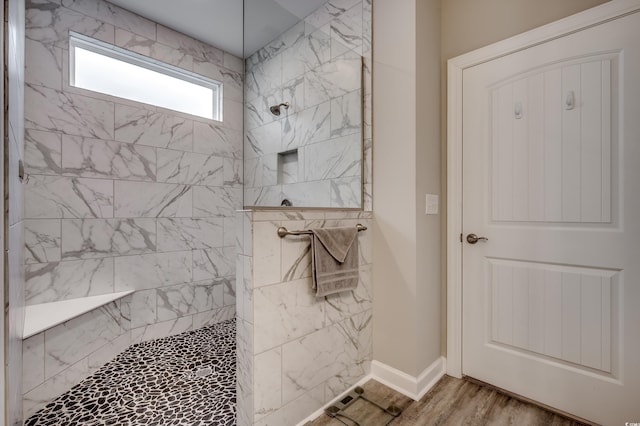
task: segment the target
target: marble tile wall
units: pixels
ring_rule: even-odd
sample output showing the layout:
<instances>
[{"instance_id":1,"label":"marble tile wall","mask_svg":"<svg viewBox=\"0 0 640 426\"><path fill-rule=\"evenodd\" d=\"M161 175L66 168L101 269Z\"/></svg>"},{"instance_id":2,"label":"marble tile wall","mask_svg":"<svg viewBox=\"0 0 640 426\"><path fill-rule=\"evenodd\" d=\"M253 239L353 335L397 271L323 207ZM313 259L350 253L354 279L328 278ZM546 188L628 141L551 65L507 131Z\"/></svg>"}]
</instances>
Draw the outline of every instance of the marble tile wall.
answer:
<instances>
[{"instance_id":1,"label":"marble tile wall","mask_svg":"<svg viewBox=\"0 0 640 426\"><path fill-rule=\"evenodd\" d=\"M245 112L245 206L280 206L282 199L287 198L297 207L364 208L365 212L371 209L371 0L330 0L299 23L246 59ZM287 168L283 179L279 155L297 149L297 168ZM279 118L271 114L268 107L289 101L290 106Z\"/></svg>"},{"instance_id":2,"label":"marble tile wall","mask_svg":"<svg viewBox=\"0 0 640 426\"><path fill-rule=\"evenodd\" d=\"M25 298L28 305L135 289L135 294L24 340L24 413L26 417L93 371L131 344L174 334L232 318L235 314L235 242L234 211L242 207L242 170L243 60L101 0L41 0L28 2L26 10L25 161L31 179L24 196ZM68 86L68 31L75 31L223 82L224 86L224 122L209 120Z\"/></svg>"},{"instance_id":3,"label":"marble tile wall","mask_svg":"<svg viewBox=\"0 0 640 426\"><path fill-rule=\"evenodd\" d=\"M236 311L238 324L238 425L294 425L337 397L369 373L372 356L372 338L371 229L358 234L360 261L360 281L357 289L317 299L311 289L311 262L308 236L291 236L281 239L276 234L278 226L285 226L289 229L305 229L313 227L355 226L358 222L370 227L371 212L334 212L312 211L299 212L265 211L245 212L238 213L237 220L238 238Z\"/></svg>"},{"instance_id":4,"label":"marble tile wall","mask_svg":"<svg viewBox=\"0 0 640 426\"><path fill-rule=\"evenodd\" d=\"M24 214L23 203L25 189L18 177L19 161L24 159L24 81L25 77L24 64L25 4L24 0L10 0L5 11L7 28L5 41L8 51L5 57L8 82L8 99L2 103L8 110L7 130L8 136L8 144L4 145L7 151L3 156L8 158L5 187L8 192L5 196L8 201L8 214L6 218L8 227L7 240L8 251L3 271L8 278L8 291L4 293L8 300L3 299L3 303L8 303L7 327L3 323L3 337L7 338L8 344L3 359L10 367L5 370L7 385L4 390L8 393L0 392L6 402L7 418L10 426L22 425L22 385L21 381L22 351L22 333L24 322L24 272L23 268L24 256Z\"/></svg>"}]
</instances>

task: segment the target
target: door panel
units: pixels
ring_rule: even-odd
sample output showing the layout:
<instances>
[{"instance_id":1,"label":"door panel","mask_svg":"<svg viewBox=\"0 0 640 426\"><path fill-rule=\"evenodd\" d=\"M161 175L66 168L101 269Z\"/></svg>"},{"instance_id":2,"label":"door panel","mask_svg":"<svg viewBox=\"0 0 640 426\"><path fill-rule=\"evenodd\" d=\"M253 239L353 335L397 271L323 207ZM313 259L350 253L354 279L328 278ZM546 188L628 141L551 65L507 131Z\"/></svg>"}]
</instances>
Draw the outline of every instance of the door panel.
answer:
<instances>
[{"instance_id":1,"label":"door panel","mask_svg":"<svg viewBox=\"0 0 640 426\"><path fill-rule=\"evenodd\" d=\"M463 246L463 373L573 414L606 425L640 421L640 282L640 43L640 14L636 13L464 70L463 77L463 232L486 236L489 240Z\"/></svg>"}]
</instances>

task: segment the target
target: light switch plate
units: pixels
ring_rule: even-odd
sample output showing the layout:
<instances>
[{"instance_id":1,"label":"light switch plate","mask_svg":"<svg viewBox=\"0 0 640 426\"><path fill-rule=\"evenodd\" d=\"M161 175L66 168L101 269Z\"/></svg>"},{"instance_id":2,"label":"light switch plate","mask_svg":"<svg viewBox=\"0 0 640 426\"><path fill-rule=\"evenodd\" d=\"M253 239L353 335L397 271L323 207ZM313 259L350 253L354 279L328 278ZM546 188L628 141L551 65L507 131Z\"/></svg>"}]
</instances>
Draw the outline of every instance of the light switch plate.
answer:
<instances>
[{"instance_id":1,"label":"light switch plate","mask_svg":"<svg viewBox=\"0 0 640 426\"><path fill-rule=\"evenodd\" d=\"M431 215L437 215L439 212L439 196L434 194L426 194L426 214Z\"/></svg>"}]
</instances>

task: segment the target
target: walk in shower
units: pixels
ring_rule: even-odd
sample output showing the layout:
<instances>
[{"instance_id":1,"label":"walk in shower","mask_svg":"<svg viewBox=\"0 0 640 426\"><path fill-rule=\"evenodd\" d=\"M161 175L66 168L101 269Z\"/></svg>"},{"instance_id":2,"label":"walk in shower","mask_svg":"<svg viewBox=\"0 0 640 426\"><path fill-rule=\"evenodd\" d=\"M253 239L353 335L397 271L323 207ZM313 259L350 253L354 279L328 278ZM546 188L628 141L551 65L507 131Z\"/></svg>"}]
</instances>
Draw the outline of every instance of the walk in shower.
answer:
<instances>
[{"instance_id":1,"label":"walk in shower","mask_svg":"<svg viewBox=\"0 0 640 426\"><path fill-rule=\"evenodd\" d=\"M168 1L148 3L128 0L11 1L12 7L24 10L24 165L24 210L10 207L24 229L24 260L15 261L24 274L9 281L25 308L26 333L9 347L22 346L22 356L11 355L9 361L23 377L9 377L17 396L11 407L12 424L153 424L295 424L367 375L371 358L370 236L361 235L361 282L357 291L320 299L310 297L308 241L304 236L283 241L271 227L370 225L370 61L371 2L367 0L254 0L218 2L209 10ZM72 36L94 53L208 88L214 118L108 91L99 84L88 89L75 83L77 58ZM265 369L266 363L291 356L290 348L307 351L304 335L319 343L329 339L341 355L329 354L315 367L290 363L293 371ZM156 91L166 95L171 89L165 85ZM23 245L11 241L12 254ZM296 207L322 210L300 211Z\"/></svg>"}]
</instances>

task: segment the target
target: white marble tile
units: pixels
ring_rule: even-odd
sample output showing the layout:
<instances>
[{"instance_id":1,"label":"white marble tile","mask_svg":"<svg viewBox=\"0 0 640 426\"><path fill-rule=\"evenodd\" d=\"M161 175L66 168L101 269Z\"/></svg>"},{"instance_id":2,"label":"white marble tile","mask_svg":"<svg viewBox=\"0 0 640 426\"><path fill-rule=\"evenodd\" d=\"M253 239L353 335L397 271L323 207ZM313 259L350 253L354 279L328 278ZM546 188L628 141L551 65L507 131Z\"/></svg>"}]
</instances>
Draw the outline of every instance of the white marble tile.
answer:
<instances>
[{"instance_id":1,"label":"white marble tile","mask_svg":"<svg viewBox=\"0 0 640 426\"><path fill-rule=\"evenodd\" d=\"M225 98L223 108L224 108L223 117L223 124L225 128L234 130L239 131L243 131L244 117L244 106L243 102Z\"/></svg>"},{"instance_id":2,"label":"white marble tile","mask_svg":"<svg viewBox=\"0 0 640 426\"><path fill-rule=\"evenodd\" d=\"M45 378L48 379L60 373L69 367L122 334L122 329L118 305L114 302L45 331Z\"/></svg>"},{"instance_id":3,"label":"white marble tile","mask_svg":"<svg viewBox=\"0 0 640 426\"><path fill-rule=\"evenodd\" d=\"M55 262L61 260L61 225L59 220L53 219L40 219L36 220L28 220L24 221L25 250L25 263L34 263Z\"/></svg>"},{"instance_id":4,"label":"white marble tile","mask_svg":"<svg viewBox=\"0 0 640 426\"><path fill-rule=\"evenodd\" d=\"M237 422L238 426L248 426L253 425L253 361L254 360L252 347L253 335L253 329L251 324L238 318L236 324L236 328L237 356L236 360L237 364L237 382L236 386L237 414Z\"/></svg>"},{"instance_id":5,"label":"white marble tile","mask_svg":"<svg viewBox=\"0 0 640 426\"><path fill-rule=\"evenodd\" d=\"M235 306L226 306L219 309L194 314L192 317L193 321L193 328L196 329L208 326L232 319L235 317Z\"/></svg>"},{"instance_id":6,"label":"white marble tile","mask_svg":"<svg viewBox=\"0 0 640 426\"><path fill-rule=\"evenodd\" d=\"M92 374L98 369L108 362L114 359L119 354L128 348L131 344L131 336L128 331L105 345L88 356L88 362L90 370Z\"/></svg>"},{"instance_id":7,"label":"white marble tile","mask_svg":"<svg viewBox=\"0 0 640 426\"><path fill-rule=\"evenodd\" d=\"M340 323L320 330L292 342L283 345L283 402L289 402L295 399L344 370L355 362L358 355L357 347L350 341L351 337L344 328L340 327Z\"/></svg>"},{"instance_id":8,"label":"white marble tile","mask_svg":"<svg viewBox=\"0 0 640 426\"><path fill-rule=\"evenodd\" d=\"M61 173L62 156L61 137L59 133L44 132L31 129L25 129L25 136L24 159L26 172L30 174L35 174L56 175Z\"/></svg>"},{"instance_id":9,"label":"white marble tile","mask_svg":"<svg viewBox=\"0 0 640 426\"><path fill-rule=\"evenodd\" d=\"M223 158L219 156L162 149L157 149L158 160L157 177L158 182L200 185L219 186L223 185L224 175Z\"/></svg>"},{"instance_id":10,"label":"white marble tile","mask_svg":"<svg viewBox=\"0 0 640 426\"><path fill-rule=\"evenodd\" d=\"M186 185L123 181L114 181L114 190L115 206L114 211L116 217L192 217L192 188Z\"/></svg>"},{"instance_id":11,"label":"white marble tile","mask_svg":"<svg viewBox=\"0 0 640 426\"><path fill-rule=\"evenodd\" d=\"M223 218L204 218L200 219L182 218L160 218L157 223L157 243L158 251L164 252L194 249L201 249L224 246L223 237Z\"/></svg>"},{"instance_id":12,"label":"white marble tile","mask_svg":"<svg viewBox=\"0 0 640 426\"><path fill-rule=\"evenodd\" d=\"M94 259L74 261L56 262L40 264L30 264L25 266L25 304L30 305L52 302L89 296L105 294L114 292L113 276L114 262L112 258L105 258L101 259Z\"/></svg>"},{"instance_id":13,"label":"white marble tile","mask_svg":"<svg viewBox=\"0 0 640 426\"><path fill-rule=\"evenodd\" d=\"M62 223L62 259L83 259L109 257L121 255L129 255L156 252L156 222L152 219L64 219Z\"/></svg>"},{"instance_id":14,"label":"white marble tile","mask_svg":"<svg viewBox=\"0 0 640 426\"><path fill-rule=\"evenodd\" d=\"M362 49L363 55L370 56L372 48L372 0L363 0L362 3L363 20L362 27L362 33L363 43Z\"/></svg>"},{"instance_id":15,"label":"white marble tile","mask_svg":"<svg viewBox=\"0 0 640 426\"><path fill-rule=\"evenodd\" d=\"M164 287L157 290L158 321L164 321L197 313L215 310L223 307L223 283L216 280L210 280L193 283L183 284L175 286Z\"/></svg>"},{"instance_id":16,"label":"white marble tile","mask_svg":"<svg viewBox=\"0 0 640 426\"><path fill-rule=\"evenodd\" d=\"M304 152L304 181L311 181L358 176L356 177L360 177L362 168L362 141L360 132L330 140L307 145L302 148Z\"/></svg>"},{"instance_id":17,"label":"white marble tile","mask_svg":"<svg viewBox=\"0 0 640 426\"><path fill-rule=\"evenodd\" d=\"M314 182L304 182L295 184L285 185L282 186L282 197L290 200L294 206L302 207L330 206L330 181L316 181Z\"/></svg>"},{"instance_id":18,"label":"white marble tile","mask_svg":"<svg viewBox=\"0 0 640 426\"><path fill-rule=\"evenodd\" d=\"M156 151L153 147L131 145L131 144L80 137L62 135L62 174L67 175L86 177L150 181L156 181Z\"/></svg>"},{"instance_id":19,"label":"white marble tile","mask_svg":"<svg viewBox=\"0 0 640 426\"><path fill-rule=\"evenodd\" d=\"M115 139L118 141L156 147L187 151L191 151L193 147L193 122L177 116L124 105L115 104Z\"/></svg>"},{"instance_id":20,"label":"white marble tile","mask_svg":"<svg viewBox=\"0 0 640 426\"><path fill-rule=\"evenodd\" d=\"M227 217L223 218L223 242L222 246L235 246L236 242L236 230L235 217Z\"/></svg>"},{"instance_id":21,"label":"white marble tile","mask_svg":"<svg viewBox=\"0 0 640 426\"><path fill-rule=\"evenodd\" d=\"M330 206L334 208L360 208L362 205L362 196L363 188L360 176L350 177L330 180L331 186L331 197Z\"/></svg>"},{"instance_id":22,"label":"white marble tile","mask_svg":"<svg viewBox=\"0 0 640 426\"><path fill-rule=\"evenodd\" d=\"M83 0L62 0L62 5L103 22L122 28L129 30L148 38L155 39L156 26L154 22L144 18L136 14L105 1Z\"/></svg>"},{"instance_id":23,"label":"white marble tile","mask_svg":"<svg viewBox=\"0 0 640 426\"><path fill-rule=\"evenodd\" d=\"M253 129L246 132L244 152L245 154L245 159L258 158L268 154L273 154L282 150L282 126L280 121L275 121L273 122Z\"/></svg>"},{"instance_id":24,"label":"white marble tile","mask_svg":"<svg viewBox=\"0 0 640 426\"><path fill-rule=\"evenodd\" d=\"M138 290L131 295L131 328L137 328L157 323L158 322L157 315L157 289L151 289L149 290Z\"/></svg>"},{"instance_id":25,"label":"white marble tile","mask_svg":"<svg viewBox=\"0 0 640 426\"><path fill-rule=\"evenodd\" d=\"M253 284L255 288L266 285L280 282L281 276L281 240L276 233L280 223L274 222L255 222L253 225Z\"/></svg>"},{"instance_id":26,"label":"white marble tile","mask_svg":"<svg viewBox=\"0 0 640 426\"><path fill-rule=\"evenodd\" d=\"M253 300L254 290L252 271L252 258L247 256L242 256L242 283L238 282L243 288L243 295L242 306L243 310L242 315L244 320L253 323L254 321L254 307Z\"/></svg>"},{"instance_id":27,"label":"white marble tile","mask_svg":"<svg viewBox=\"0 0 640 426\"><path fill-rule=\"evenodd\" d=\"M58 91L41 86L34 86L28 83L25 87L25 125L36 130L55 131L71 135L76 135L104 139L113 139L114 133L114 109L112 103L76 94Z\"/></svg>"},{"instance_id":28,"label":"white marble tile","mask_svg":"<svg viewBox=\"0 0 640 426\"><path fill-rule=\"evenodd\" d=\"M166 337L192 330L193 324L191 316L179 318L172 320L166 321L143 327L135 328L131 330L131 338L132 344L139 343L159 338Z\"/></svg>"},{"instance_id":29,"label":"white marble tile","mask_svg":"<svg viewBox=\"0 0 640 426\"><path fill-rule=\"evenodd\" d=\"M255 349L256 353L281 345L323 328L325 324L324 298L316 298L311 287L311 280L308 278L289 282L257 288L253 294L255 334Z\"/></svg>"},{"instance_id":30,"label":"white marble tile","mask_svg":"<svg viewBox=\"0 0 640 426\"><path fill-rule=\"evenodd\" d=\"M164 44L172 47L180 51L188 54L199 60L211 62L218 65L223 65L224 59L223 51L207 44L161 25L157 25L157 41Z\"/></svg>"},{"instance_id":31,"label":"white marble tile","mask_svg":"<svg viewBox=\"0 0 640 426\"><path fill-rule=\"evenodd\" d=\"M118 257L115 260L115 279L115 291L138 290L156 288L177 284L184 283L191 281L192 267L192 251L180 251L182 252L161 253L157 253L142 255Z\"/></svg>"},{"instance_id":32,"label":"white marble tile","mask_svg":"<svg viewBox=\"0 0 640 426\"><path fill-rule=\"evenodd\" d=\"M46 44L26 39L25 48L25 81L35 86L45 86L52 89L58 90L62 90L62 71L63 67L62 60L62 49L50 44Z\"/></svg>"},{"instance_id":33,"label":"white marble tile","mask_svg":"<svg viewBox=\"0 0 640 426\"><path fill-rule=\"evenodd\" d=\"M140 36L129 31L117 28L115 30L115 44L120 47L180 68L191 71L193 70L193 57L184 52L155 41L155 37L152 39Z\"/></svg>"},{"instance_id":34,"label":"white marble tile","mask_svg":"<svg viewBox=\"0 0 640 426\"><path fill-rule=\"evenodd\" d=\"M204 154L211 154L219 156L238 159L242 159L242 132L236 129L226 128L219 124L194 122L193 145L193 151Z\"/></svg>"},{"instance_id":35,"label":"white marble tile","mask_svg":"<svg viewBox=\"0 0 640 426\"><path fill-rule=\"evenodd\" d=\"M331 100L331 137L343 136L349 134L362 132L362 90L357 90L341 97L335 98Z\"/></svg>"},{"instance_id":36,"label":"white marble tile","mask_svg":"<svg viewBox=\"0 0 640 426\"><path fill-rule=\"evenodd\" d=\"M193 217L233 217L235 211L242 207L242 194L240 189L234 188L199 186L192 187L193 197Z\"/></svg>"},{"instance_id":37,"label":"white marble tile","mask_svg":"<svg viewBox=\"0 0 640 426\"><path fill-rule=\"evenodd\" d=\"M356 357L355 362L358 363L365 361L371 361L373 352L373 315L371 310L368 310L353 316L341 324L345 333L349 336L349 341L352 348L355 348L356 352Z\"/></svg>"},{"instance_id":38,"label":"white marble tile","mask_svg":"<svg viewBox=\"0 0 640 426\"><path fill-rule=\"evenodd\" d=\"M193 250L193 280L197 281L215 278L219 278L232 276L235 271L235 247L226 247L222 248L215 248L203 250Z\"/></svg>"},{"instance_id":39,"label":"white marble tile","mask_svg":"<svg viewBox=\"0 0 640 426\"><path fill-rule=\"evenodd\" d=\"M304 77L301 75L284 83L282 87L282 99L284 99L291 104L287 112L287 116L291 115L297 112L301 111L305 108L304 101Z\"/></svg>"},{"instance_id":40,"label":"white marble tile","mask_svg":"<svg viewBox=\"0 0 640 426\"><path fill-rule=\"evenodd\" d=\"M282 361L281 350L279 347L272 350L256 355L254 359L254 419L258 420L276 411L281 407L282 399L282 382L281 378L282 370Z\"/></svg>"},{"instance_id":41,"label":"white marble tile","mask_svg":"<svg viewBox=\"0 0 640 426\"><path fill-rule=\"evenodd\" d=\"M337 41L348 50L354 50L357 54L362 55L363 37L363 11L362 4L358 3L343 13L336 17L331 22L331 34L332 42Z\"/></svg>"},{"instance_id":42,"label":"white marble tile","mask_svg":"<svg viewBox=\"0 0 640 426\"><path fill-rule=\"evenodd\" d=\"M79 383L90 374L87 358L83 358L78 362L70 366L59 374L52 377L39 386L24 394L23 401L23 414L25 419L28 418L52 400Z\"/></svg>"},{"instance_id":43,"label":"white marble tile","mask_svg":"<svg viewBox=\"0 0 640 426\"><path fill-rule=\"evenodd\" d=\"M59 47L64 48L68 48L68 35L69 31L73 31L110 43L114 43L114 26L68 8L63 7L55 2L29 2L27 6L25 18L26 36L29 39L47 44L54 44Z\"/></svg>"},{"instance_id":44,"label":"white marble tile","mask_svg":"<svg viewBox=\"0 0 640 426\"><path fill-rule=\"evenodd\" d=\"M34 219L41 218L108 218L113 217L113 183L105 180L35 175L30 180L25 196L25 217Z\"/></svg>"},{"instance_id":45,"label":"white marble tile","mask_svg":"<svg viewBox=\"0 0 640 426\"><path fill-rule=\"evenodd\" d=\"M301 394L298 398L291 402L286 404L280 409L274 413L256 422L254 426L269 426L292 425L298 424L312 413L322 408L324 404L324 383Z\"/></svg>"},{"instance_id":46,"label":"white marble tile","mask_svg":"<svg viewBox=\"0 0 640 426\"><path fill-rule=\"evenodd\" d=\"M282 83L282 56L278 55L253 67L246 73L245 88L246 100L253 100L259 96L263 96L277 89Z\"/></svg>"},{"instance_id":47,"label":"white marble tile","mask_svg":"<svg viewBox=\"0 0 640 426\"><path fill-rule=\"evenodd\" d=\"M223 294L222 303L220 307L225 306L236 306L236 281L237 277L229 277L231 278L226 278L219 280L221 282Z\"/></svg>"},{"instance_id":48,"label":"white marble tile","mask_svg":"<svg viewBox=\"0 0 640 426\"><path fill-rule=\"evenodd\" d=\"M305 73L305 106L309 107L358 90L361 86L361 74L362 62L359 56L346 54Z\"/></svg>"},{"instance_id":49,"label":"white marble tile","mask_svg":"<svg viewBox=\"0 0 640 426\"><path fill-rule=\"evenodd\" d=\"M249 207L254 206L279 206L284 197L286 198L282 192L282 186L280 185L266 187L252 188L245 187L244 196L245 206Z\"/></svg>"},{"instance_id":50,"label":"white marble tile","mask_svg":"<svg viewBox=\"0 0 640 426\"><path fill-rule=\"evenodd\" d=\"M228 158L223 158L223 186L228 187L242 188L243 182L243 163L242 159Z\"/></svg>"},{"instance_id":51,"label":"white marble tile","mask_svg":"<svg viewBox=\"0 0 640 426\"><path fill-rule=\"evenodd\" d=\"M331 109L329 101L309 108L289 117L282 121L283 131L282 149L287 150L326 140L330 138L331 124Z\"/></svg>"},{"instance_id":52,"label":"white marble tile","mask_svg":"<svg viewBox=\"0 0 640 426\"><path fill-rule=\"evenodd\" d=\"M45 381L44 368L44 355L45 351L44 340L44 333L40 333L27 339L22 342L23 361L22 364L22 389L25 394Z\"/></svg>"},{"instance_id":53,"label":"white marble tile","mask_svg":"<svg viewBox=\"0 0 640 426\"><path fill-rule=\"evenodd\" d=\"M257 210L252 213L253 220L257 222L272 221L320 221L324 219L326 215L331 212L320 210L297 210ZM339 212L340 216L341 215L346 213ZM290 226L286 223L283 223L283 225Z\"/></svg>"},{"instance_id":54,"label":"white marble tile","mask_svg":"<svg viewBox=\"0 0 640 426\"><path fill-rule=\"evenodd\" d=\"M342 372L337 374L325 382L325 403L329 403L352 387L367 375L370 371L370 361L365 361L354 364Z\"/></svg>"}]
</instances>

